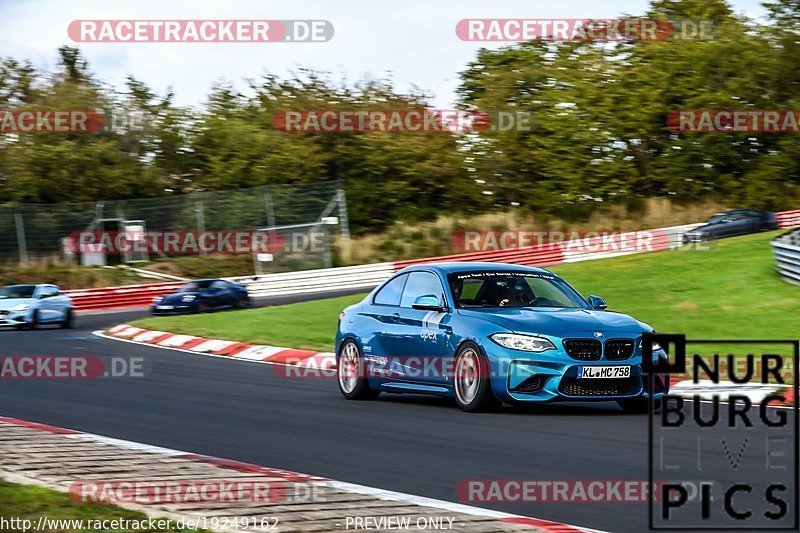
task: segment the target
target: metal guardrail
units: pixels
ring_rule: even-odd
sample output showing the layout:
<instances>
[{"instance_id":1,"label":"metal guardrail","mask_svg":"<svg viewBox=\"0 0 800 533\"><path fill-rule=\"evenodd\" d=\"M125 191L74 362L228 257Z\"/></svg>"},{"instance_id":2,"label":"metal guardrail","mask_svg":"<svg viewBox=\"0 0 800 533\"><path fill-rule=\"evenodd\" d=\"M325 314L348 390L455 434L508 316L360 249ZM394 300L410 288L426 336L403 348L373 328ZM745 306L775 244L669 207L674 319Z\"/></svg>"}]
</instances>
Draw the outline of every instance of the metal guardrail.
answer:
<instances>
[{"instance_id":1,"label":"metal guardrail","mask_svg":"<svg viewBox=\"0 0 800 533\"><path fill-rule=\"evenodd\" d=\"M787 282L800 285L800 227L782 235L771 241L776 263L776 269L781 277Z\"/></svg>"},{"instance_id":2,"label":"metal guardrail","mask_svg":"<svg viewBox=\"0 0 800 533\"><path fill-rule=\"evenodd\" d=\"M371 289L380 284L395 271L395 263L378 263L373 264L345 267L341 267L244 277L226 278L232 281L245 285L251 297L278 296L296 294L309 294L322 293L340 290Z\"/></svg>"}]
</instances>

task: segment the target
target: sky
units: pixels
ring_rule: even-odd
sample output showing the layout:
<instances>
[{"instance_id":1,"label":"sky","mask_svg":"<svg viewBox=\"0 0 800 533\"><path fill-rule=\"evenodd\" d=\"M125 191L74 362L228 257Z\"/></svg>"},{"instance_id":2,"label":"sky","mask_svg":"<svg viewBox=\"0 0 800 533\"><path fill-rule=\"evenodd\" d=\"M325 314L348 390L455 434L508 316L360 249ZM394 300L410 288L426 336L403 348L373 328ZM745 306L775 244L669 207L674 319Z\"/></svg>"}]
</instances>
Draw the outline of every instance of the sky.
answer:
<instances>
[{"instance_id":1,"label":"sky","mask_svg":"<svg viewBox=\"0 0 800 533\"><path fill-rule=\"evenodd\" d=\"M284 76L301 67L331 72L334 78L355 81L368 78L391 78L400 92L417 87L432 95L432 105L442 109L453 108L459 74L482 46L493 48L500 44L459 41L454 30L458 21L467 18L534 18L541 19L584 18L612 18L645 13L648 0L406 0L392 2L385 0L0 0L0 56L31 60L39 69L54 70L58 47L67 44L80 47L96 77L120 89L130 73L162 95L171 87L178 105L202 105L214 81L224 80L245 91L248 80L268 73ZM173 19L329 20L336 34L326 43L74 43L66 31L72 20ZM753 18L764 16L761 0L731 0L734 10Z\"/></svg>"}]
</instances>

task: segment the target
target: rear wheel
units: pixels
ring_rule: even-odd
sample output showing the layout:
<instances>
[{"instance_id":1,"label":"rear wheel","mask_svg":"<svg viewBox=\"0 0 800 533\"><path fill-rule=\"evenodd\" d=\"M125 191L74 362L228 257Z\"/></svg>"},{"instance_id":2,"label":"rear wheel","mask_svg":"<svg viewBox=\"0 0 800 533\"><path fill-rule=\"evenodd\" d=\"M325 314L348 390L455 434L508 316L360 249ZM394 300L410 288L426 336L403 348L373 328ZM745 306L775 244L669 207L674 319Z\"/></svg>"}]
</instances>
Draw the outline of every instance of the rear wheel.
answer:
<instances>
[{"instance_id":1,"label":"rear wheel","mask_svg":"<svg viewBox=\"0 0 800 533\"><path fill-rule=\"evenodd\" d=\"M364 361L360 349L356 343L351 340L347 340L342 345L337 363L337 380L341 392L347 399L356 400L369 400L377 398L381 392L370 388L364 370Z\"/></svg>"},{"instance_id":2,"label":"rear wheel","mask_svg":"<svg viewBox=\"0 0 800 533\"><path fill-rule=\"evenodd\" d=\"M476 412L495 409L501 405L492 390L488 363L477 346L471 343L467 343L460 348L455 358L454 394L457 405L466 412Z\"/></svg>"}]
</instances>

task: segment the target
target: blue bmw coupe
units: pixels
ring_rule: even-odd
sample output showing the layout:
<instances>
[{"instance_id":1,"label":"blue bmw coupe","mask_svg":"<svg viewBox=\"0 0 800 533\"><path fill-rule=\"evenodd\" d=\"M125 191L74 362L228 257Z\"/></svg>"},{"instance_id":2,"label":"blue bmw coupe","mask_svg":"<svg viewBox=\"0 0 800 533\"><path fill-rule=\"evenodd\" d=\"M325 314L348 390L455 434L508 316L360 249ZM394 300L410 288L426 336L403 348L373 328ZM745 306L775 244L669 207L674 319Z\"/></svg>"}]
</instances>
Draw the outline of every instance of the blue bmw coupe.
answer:
<instances>
[{"instance_id":1,"label":"blue bmw coupe","mask_svg":"<svg viewBox=\"0 0 800 533\"><path fill-rule=\"evenodd\" d=\"M642 371L642 335L654 329L630 316L606 310L606 303L598 296L584 297L560 277L544 269L497 263L441 263L408 267L391 277L362 301L341 312L336 341L338 385L347 399L374 399L381 393L417 393L451 396L464 411L480 411L504 404L560 401L616 401L624 411L639 412L646 410L649 387ZM669 389L668 379L654 377L653 398L659 400ZM659 345L653 345L653 362L668 357Z\"/></svg>"}]
</instances>

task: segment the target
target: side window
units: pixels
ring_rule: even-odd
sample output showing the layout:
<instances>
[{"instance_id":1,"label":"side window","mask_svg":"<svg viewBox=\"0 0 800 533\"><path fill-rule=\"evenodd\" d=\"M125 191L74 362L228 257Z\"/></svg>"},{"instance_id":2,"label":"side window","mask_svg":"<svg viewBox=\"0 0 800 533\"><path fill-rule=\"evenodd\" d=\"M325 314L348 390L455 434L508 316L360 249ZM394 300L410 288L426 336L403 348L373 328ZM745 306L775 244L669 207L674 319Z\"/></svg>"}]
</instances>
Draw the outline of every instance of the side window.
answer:
<instances>
[{"instance_id":1,"label":"side window","mask_svg":"<svg viewBox=\"0 0 800 533\"><path fill-rule=\"evenodd\" d=\"M56 296L58 296L59 292L57 288L49 286L43 288L41 294L41 298L50 298Z\"/></svg>"},{"instance_id":2,"label":"side window","mask_svg":"<svg viewBox=\"0 0 800 533\"><path fill-rule=\"evenodd\" d=\"M436 297L441 305L442 301L443 287L438 277L432 273L426 272L412 272L409 275L401 300L401 307L407 308L411 308L414 301L421 296L431 295Z\"/></svg>"},{"instance_id":3,"label":"side window","mask_svg":"<svg viewBox=\"0 0 800 533\"><path fill-rule=\"evenodd\" d=\"M211 287L212 289L223 290L228 289L228 285L227 282L223 281L216 281L212 283Z\"/></svg>"},{"instance_id":4,"label":"side window","mask_svg":"<svg viewBox=\"0 0 800 533\"><path fill-rule=\"evenodd\" d=\"M404 274L395 278L382 287L372 300L374 304L378 305L399 306L401 295L408 275Z\"/></svg>"}]
</instances>

